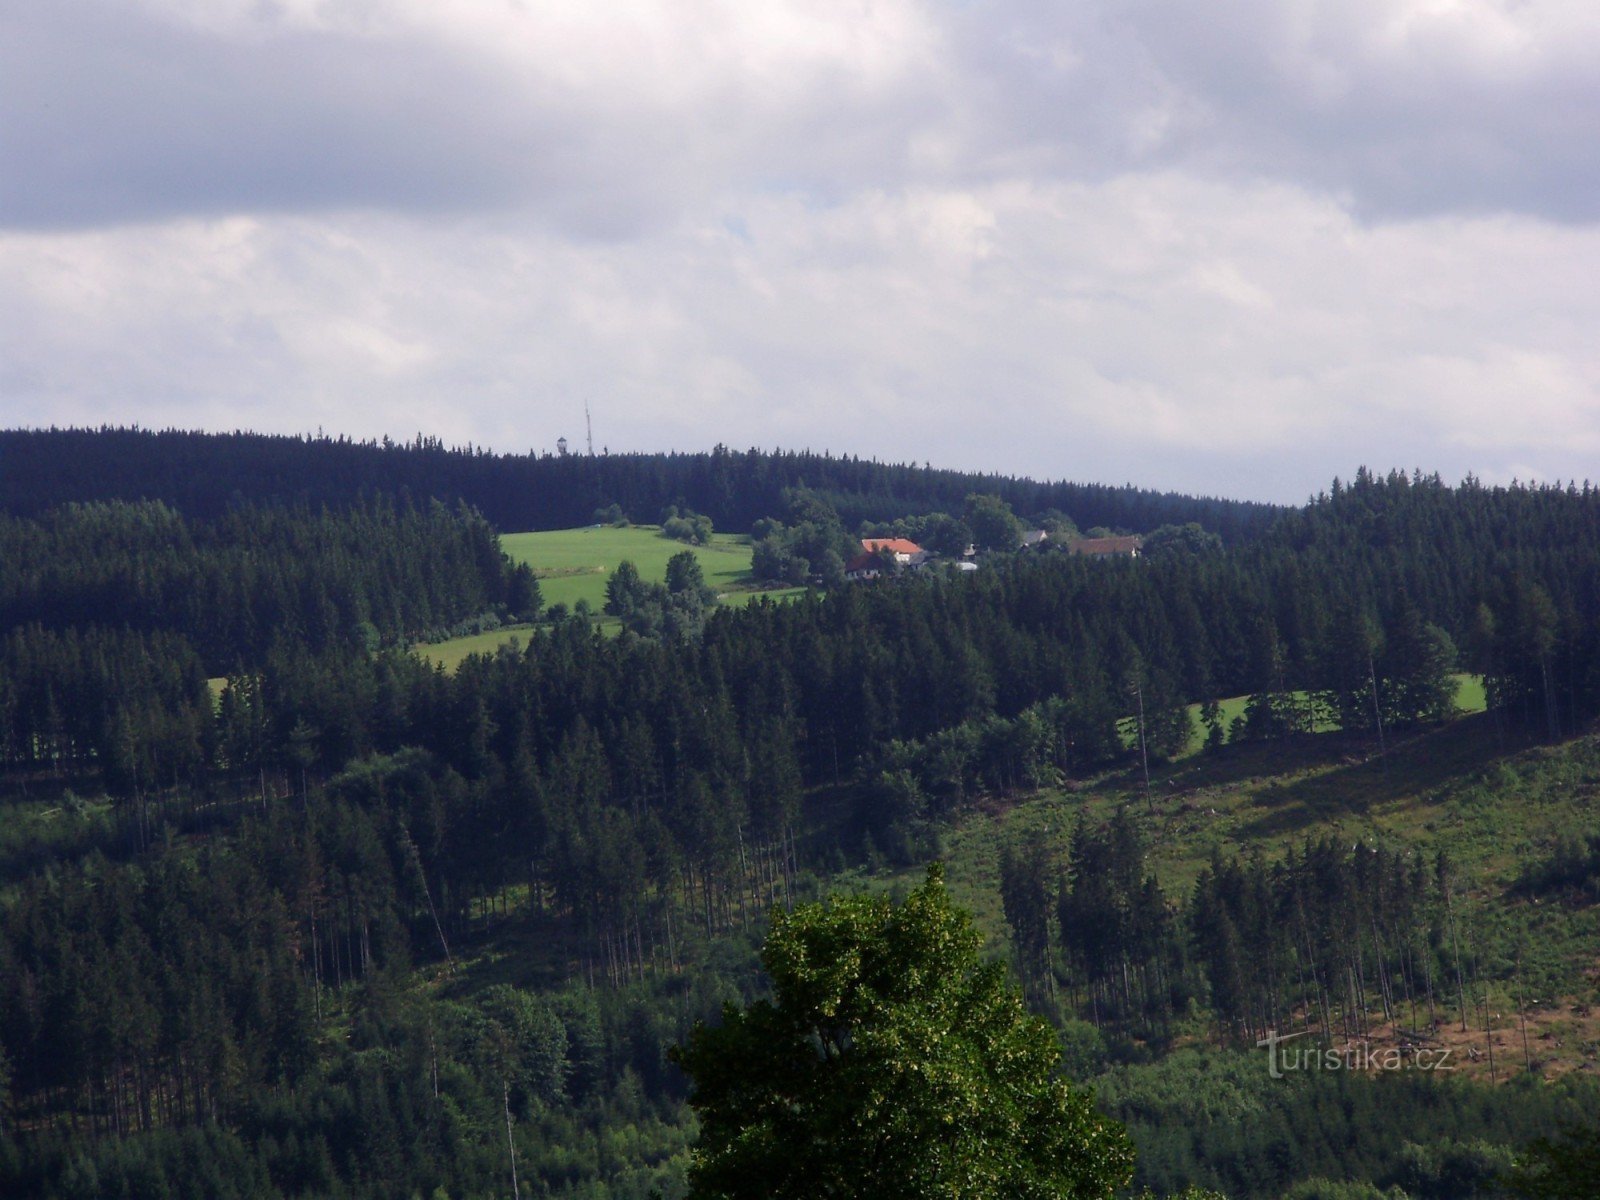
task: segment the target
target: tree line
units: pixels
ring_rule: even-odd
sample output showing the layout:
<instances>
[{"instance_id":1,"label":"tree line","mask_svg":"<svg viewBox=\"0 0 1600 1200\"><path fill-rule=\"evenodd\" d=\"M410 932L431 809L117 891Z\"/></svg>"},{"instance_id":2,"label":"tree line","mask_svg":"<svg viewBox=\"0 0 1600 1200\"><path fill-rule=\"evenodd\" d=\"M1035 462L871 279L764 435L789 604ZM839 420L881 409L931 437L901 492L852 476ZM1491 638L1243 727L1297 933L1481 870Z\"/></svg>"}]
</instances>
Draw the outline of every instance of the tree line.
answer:
<instances>
[{"instance_id":1,"label":"tree line","mask_svg":"<svg viewBox=\"0 0 1600 1200\"><path fill-rule=\"evenodd\" d=\"M486 613L530 617L539 609L538 583L526 567L514 567L499 549L495 532L479 514L435 501L417 505L369 495L338 510L275 506L237 507L212 519L193 519L159 501L70 503L32 518L0 515L0 554L8 566L0 581L0 628L159 630L184 635L215 675L237 666L258 664L271 646L282 641L319 650L340 643L365 649L424 638Z\"/></svg>"},{"instance_id":2,"label":"tree line","mask_svg":"<svg viewBox=\"0 0 1600 1200\"><path fill-rule=\"evenodd\" d=\"M1198 1003L1209 1012L1221 1038L1248 1046L1271 1031L1314 1030L1327 1042L1368 1037L1374 1024L1391 1025L1419 1043L1434 1041L1438 1029L1456 1022L1464 1030L1480 1027L1485 946L1462 912L1465 888L1446 855L1425 856L1357 843L1348 848L1327 839L1308 840L1271 864L1259 855L1226 859L1217 853L1187 896L1174 903L1145 865L1143 841L1125 809L1098 829L1080 819L1062 856L1044 842L1002 851L999 885L1019 970L1037 997L1063 990L1073 1012L1109 1030L1160 1041Z\"/></svg>"},{"instance_id":3,"label":"tree line","mask_svg":"<svg viewBox=\"0 0 1600 1200\"><path fill-rule=\"evenodd\" d=\"M171 783L238 796L298 793L359 763L418 749L472 793L451 816L460 835L431 867L458 913L470 898L483 909L519 886L591 930L614 974L671 953L680 902L709 930L740 921L792 873L797 838L824 825L854 853L867 833L880 847L925 845L927 829L982 792L1020 790L1116 761L1127 753L1117 721L1136 715L1140 747L1157 756L1178 752L1192 733L1187 703L1248 692L1250 715L1233 736L1289 736L1322 720L1361 732L1434 718L1446 708L1452 622L1474 621L1461 635L1484 667L1497 718L1542 730L1566 729L1595 708L1597 635L1588 592L1595 582L1595 494L1566 491L1483 490L1459 492L1452 515L1459 533L1482 502L1545 514L1523 537L1456 548L1479 561L1485 589L1461 569L1462 593L1411 576L1413 549L1425 570L1436 551L1401 543L1407 554L1335 554L1340 538L1299 540L1295 531L1228 554L1105 563L1051 554L1012 559L967 580L918 579L706 614L689 563L659 598L693 605L698 636L607 638L577 615L532 634L522 649L471 659L448 677L402 654L369 652L344 636L323 647L285 637L256 666L230 671L212 719L196 662L174 648L147 680L121 659L44 632L13 634L53 667L14 671L6 747L16 768L102 768L104 785L133 814ZM1370 491L1393 513L1441 508L1441 492L1403 479L1361 481L1327 506L1371 511ZM655 589L631 589L619 571L614 591L648 632ZM1550 511L1575 517L1567 540L1544 540ZM142 689L133 702L113 700L124 686Z\"/></svg>"},{"instance_id":4,"label":"tree line","mask_svg":"<svg viewBox=\"0 0 1600 1200\"><path fill-rule=\"evenodd\" d=\"M493 530L475 513L434 503L419 507L373 498L339 512L298 508L240 508L212 521L190 520L160 502L73 504L35 518L0 517L0 630L0 769L101 772L107 790L129 796L191 781L222 763L261 756L241 749L242 723L253 719L251 684L242 684L229 696L218 721L206 679L261 670L268 661L353 657L427 636L535 616L540 604L538 584L527 567L514 567L500 550Z\"/></svg>"},{"instance_id":5,"label":"tree line","mask_svg":"<svg viewBox=\"0 0 1600 1200\"><path fill-rule=\"evenodd\" d=\"M801 451L717 448L699 453L604 453L600 454L498 453L471 446L451 449L435 438L366 442L340 437L290 437L245 433L220 434L105 428L0 431L0 510L31 516L71 501L159 498L193 517L213 518L242 503L298 503L343 507L364 494L405 495L468 503L502 530L555 529L585 525L610 506L635 521L650 520L669 506L688 507L723 529L747 530L761 518L782 517L786 489L808 486L826 498L852 528L863 521L890 521L914 512L959 511L968 493L997 494L1021 513L1060 508L1082 525L1148 530L1162 524L1197 521L1233 545L1262 531L1283 512L1278 506L1164 492L1134 486L1048 482Z\"/></svg>"}]
</instances>

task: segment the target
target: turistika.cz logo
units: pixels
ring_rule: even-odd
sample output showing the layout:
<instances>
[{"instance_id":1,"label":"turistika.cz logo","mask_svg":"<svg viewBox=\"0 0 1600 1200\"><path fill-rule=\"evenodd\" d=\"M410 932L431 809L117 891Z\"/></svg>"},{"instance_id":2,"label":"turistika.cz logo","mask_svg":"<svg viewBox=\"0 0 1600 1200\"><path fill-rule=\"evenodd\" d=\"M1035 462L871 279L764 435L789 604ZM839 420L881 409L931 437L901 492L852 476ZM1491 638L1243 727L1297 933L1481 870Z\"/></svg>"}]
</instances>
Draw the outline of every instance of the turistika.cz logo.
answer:
<instances>
[{"instance_id":1,"label":"turistika.cz logo","mask_svg":"<svg viewBox=\"0 0 1600 1200\"><path fill-rule=\"evenodd\" d=\"M1276 1080L1296 1071L1369 1071L1392 1070L1449 1071L1456 1069L1451 1061L1454 1052L1451 1048L1418 1046L1374 1046L1368 1041L1352 1041L1341 1047L1325 1047L1311 1043L1290 1048L1285 1044L1309 1035L1310 1031L1282 1035L1270 1029L1264 1038L1257 1041L1257 1047L1268 1049L1269 1075Z\"/></svg>"}]
</instances>

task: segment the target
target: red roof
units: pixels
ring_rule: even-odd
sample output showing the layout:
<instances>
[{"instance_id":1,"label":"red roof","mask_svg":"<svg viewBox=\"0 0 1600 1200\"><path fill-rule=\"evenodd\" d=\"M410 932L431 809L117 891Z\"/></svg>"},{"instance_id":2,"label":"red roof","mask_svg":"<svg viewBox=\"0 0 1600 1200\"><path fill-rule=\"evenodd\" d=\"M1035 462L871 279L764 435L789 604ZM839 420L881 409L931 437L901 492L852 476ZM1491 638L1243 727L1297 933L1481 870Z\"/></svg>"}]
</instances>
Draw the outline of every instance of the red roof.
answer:
<instances>
[{"instance_id":1,"label":"red roof","mask_svg":"<svg viewBox=\"0 0 1600 1200\"><path fill-rule=\"evenodd\" d=\"M862 546L867 553L876 553L884 549L895 554L915 555L922 552L922 548L912 541L902 538L868 538L862 540Z\"/></svg>"}]
</instances>

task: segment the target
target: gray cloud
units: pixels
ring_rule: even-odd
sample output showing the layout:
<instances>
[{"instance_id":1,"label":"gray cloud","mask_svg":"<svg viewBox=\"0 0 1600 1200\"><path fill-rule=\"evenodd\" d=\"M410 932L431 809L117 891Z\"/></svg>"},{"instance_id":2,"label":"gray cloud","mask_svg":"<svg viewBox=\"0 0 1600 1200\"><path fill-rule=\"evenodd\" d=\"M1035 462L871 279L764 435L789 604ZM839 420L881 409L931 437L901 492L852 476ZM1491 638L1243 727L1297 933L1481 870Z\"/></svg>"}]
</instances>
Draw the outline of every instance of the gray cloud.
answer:
<instances>
[{"instance_id":1,"label":"gray cloud","mask_svg":"<svg viewBox=\"0 0 1600 1200\"><path fill-rule=\"evenodd\" d=\"M1267 36L1234 39L1229 28L1208 30L1189 20L1152 22L1149 41L1176 77L1210 100L1240 136L1239 159L1257 169L1285 171L1309 183L1351 193L1359 210L1378 216L1414 216L1442 212L1522 212L1563 220L1591 220L1600 215L1600 158L1594 123L1600 112L1600 23L1565 31L1538 19L1571 6L1532 5L1410 8L1364 3L1319 7L1307 25L1296 29L1260 2L1244 5L1245 20ZM1202 157L1228 153L1227 147L1202 151Z\"/></svg>"},{"instance_id":2,"label":"gray cloud","mask_svg":"<svg viewBox=\"0 0 1600 1200\"><path fill-rule=\"evenodd\" d=\"M13 225L66 227L243 211L287 211L399 203L413 209L439 209L504 201L562 152L559 135L529 115L516 132L523 152L516 160L496 152L496 130L475 130L474 114L505 110L505 87L445 52L397 40L290 31L245 41L175 24L129 6L62 0L48 5L13 5L0 44L0 85L9 119L0 128L0 156L7 165L0 212Z\"/></svg>"},{"instance_id":3,"label":"gray cloud","mask_svg":"<svg viewBox=\"0 0 1600 1200\"><path fill-rule=\"evenodd\" d=\"M1372 219L1405 219L1442 213L1520 212L1568 222L1600 218L1600 13L1558 0L1507 3L1479 0L1444 6L1407 0L1231 0L1202 5L1170 0L1064 5L998 1L964 11L962 44L973 78L996 83L978 94L991 108L983 125L1013 131L1006 143L1013 153L1030 154L1064 176L1103 177L1123 171L1177 166L1231 179L1276 178L1327 190Z\"/></svg>"},{"instance_id":4,"label":"gray cloud","mask_svg":"<svg viewBox=\"0 0 1600 1200\"><path fill-rule=\"evenodd\" d=\"M1592 144L1599 20L1560 2L1232 0L1207 7L1143 0L1068 6L1002 0L936 7L921 0L632 1L625 8L464 0L70 0L0 3L0 423L119 422L444 437L516 450L576 435L586 395L611 449L783 444L983 468L1294 500L1363 463L1502 478L1583 476L1600 453L1599 216Z\"/></svg>"},{"instance_id":5,"label":"gray cloud","mask_svg":"<svg viewBox=\"0 0 1600 1200\"><path fill-rule=\"evenodd\" d=\"M670 220L731 181L757 181L827 197L900 158L915 126L940 106L930 80L900 71L899 55L915 46L774 47L727 15L701 38L691 22L655 44L644 28L631 40L597 22L574 30L549 11L517 18L515 10L424 8L389 23L363 23L358 3L317 7L352 20L320 23L267 7L202 25L181 12L106 0L58 0L48 5L14 5L0 15L0 167L0 222L14 227L75 228L185 216L372 208L421 214L523 208L577 235L621 238ZM770 63L755 53L777 49Z\"/></svg>"},{"instance_id":6,"label":"gray cloud","mask_svg":"<svg viewBox=\"0 0 1600 1200\"><path fill-rule=\"evenodd\" d=\"M1600 217L1600 22L1555 1L1427 6L1408 0L1228 0L1214 5L1138 0L1063 6L1004 0L948 8L907 3L880 5L875 25L857 8L780 8L770 27L715 5L659 13L564 25L543 8L402 7L386 22L354 2L315 7L344 20L315 21L267 7L202 24L181 9L106 0L11 5L0 17L1 222L20 227L79 227L189 215L370 207L413 212L476 211L518 205L578 234L616 238L673 220L724 189L791 189L831 202L857 189L1014 178L1103 180L1124 172L1178 167L1225 179L1276 178L1330 191L1374 219L1506 210L1571 221Z\"/></svg>"}]
</instances>

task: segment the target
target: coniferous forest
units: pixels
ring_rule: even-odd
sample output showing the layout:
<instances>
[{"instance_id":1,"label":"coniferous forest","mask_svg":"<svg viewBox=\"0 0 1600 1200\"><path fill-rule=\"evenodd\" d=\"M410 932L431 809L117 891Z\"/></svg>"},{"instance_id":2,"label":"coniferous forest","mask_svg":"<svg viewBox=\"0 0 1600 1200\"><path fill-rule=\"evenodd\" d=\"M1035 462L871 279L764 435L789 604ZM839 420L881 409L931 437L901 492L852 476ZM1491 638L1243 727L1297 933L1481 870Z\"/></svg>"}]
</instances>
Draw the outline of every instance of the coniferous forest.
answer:
<instances>
[{"instance_id":1,"label":"coniferous forest","mask_svg":"<svg viewBox=\"0 0 1600 1200\"><path fill-rule=\"evenodd\" d=\"M1354 815L1452 736L1474 754L1468 771L1427 785L1474 821L1558 797L1582 807L1600 779L1600 489L1584 486L1499 486L1361 469L1296 509L781 452L533 457L411 445L105 429L0 433L0 1195L37 1196L681 1196L694 1128L668 1049L726 1002L760 994L755 952L771 909L824 895L841 876L879 887L945 853L973 822L1047 803L1063 815L1050 838L1005 838L989 858L997 943L1032 1005L1057 1027L1070 1069L1134 1137L1140 1187L1206 1186L1236 1197L1496 1196L1521 1147L1600 1107L1591 1068L1538 1081L1528 1040L1481 1080L1347 1071L1325 1079L1270 1079L1255 1043L1279 1029L1346 1043L1385 1025L1427 1037L1522 1016L1527 996L1591 1001L1600 819L1553 844L1510 842L1486 876L1431 835L1401 847L1305 824L1221 844L1191 873L1157 870L1163 839L1205 807L1183 772L1272 775L1329 754L1353 780L1336 801ZM544 613L537 578L501 553L496 533L584 524L606 506L649 517L673 504L732 530L777 537L800 521L845 538L871 523L955 521L973 494L1024 517L1148 537L1144 556L1103 560L1050 548L987 555L971 574L912 573L615 632L579 612ZM416 643L526 621L519 642L445 672ZM1463 675L1482 686L1483 712L1455 715ZM1570 933L1540 949L1529 933L1550 918Z\"/></svg>"}]
</instances>

